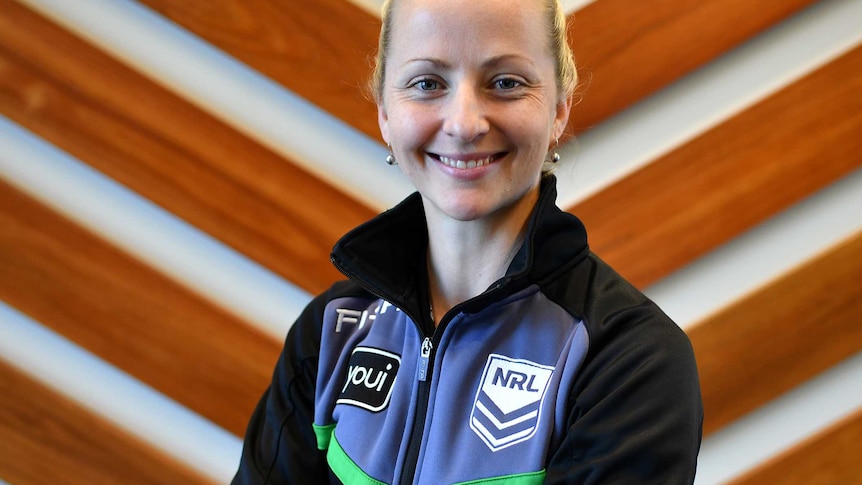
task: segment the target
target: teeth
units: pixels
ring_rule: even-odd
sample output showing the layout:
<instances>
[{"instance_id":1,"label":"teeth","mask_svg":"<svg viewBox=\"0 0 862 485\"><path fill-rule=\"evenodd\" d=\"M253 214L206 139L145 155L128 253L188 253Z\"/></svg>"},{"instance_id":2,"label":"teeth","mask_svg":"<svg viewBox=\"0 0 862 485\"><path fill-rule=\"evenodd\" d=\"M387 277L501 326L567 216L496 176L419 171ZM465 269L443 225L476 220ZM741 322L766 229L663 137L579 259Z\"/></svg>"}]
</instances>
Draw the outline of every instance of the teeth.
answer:
<instances>
[{"instance_id":1,"label":"teeth","mask_svg":"<svg viewBox=\"0 0 862 485\"><path fill-rule=\"evenodd\" d=\"M441 162L451 167L461 169L471 169L483 166L489 164L493 158L490 156L485 158L474 160L465 161L461 160L452 159L444 156L440 156L439 158Z\"/></svg>"}]
</instances>

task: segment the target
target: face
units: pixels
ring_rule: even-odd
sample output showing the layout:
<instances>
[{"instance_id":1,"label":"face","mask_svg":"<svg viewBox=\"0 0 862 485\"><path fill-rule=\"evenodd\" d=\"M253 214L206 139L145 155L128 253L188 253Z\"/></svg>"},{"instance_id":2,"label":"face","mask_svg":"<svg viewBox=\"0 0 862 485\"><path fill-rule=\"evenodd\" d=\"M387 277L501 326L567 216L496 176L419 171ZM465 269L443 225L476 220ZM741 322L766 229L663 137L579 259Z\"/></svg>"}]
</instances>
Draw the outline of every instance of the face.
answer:
<instances>
[{"instance_id":1,"label":"face","mask_svg":"<svg viewBox=\"0 0 862 485\"><path fill-rule=\"evenodd\" d=\"M569 113L569 102L558 93L554 62L542 2L535 0L399 0L394 7L382 98L378 113L383 139L390 144L399 165L423 197L429 217L439 216L464 221L505 216L508 211L532 207L536 197L543 163L549 149L563 132Z\"/></svg>"}]
</instances>

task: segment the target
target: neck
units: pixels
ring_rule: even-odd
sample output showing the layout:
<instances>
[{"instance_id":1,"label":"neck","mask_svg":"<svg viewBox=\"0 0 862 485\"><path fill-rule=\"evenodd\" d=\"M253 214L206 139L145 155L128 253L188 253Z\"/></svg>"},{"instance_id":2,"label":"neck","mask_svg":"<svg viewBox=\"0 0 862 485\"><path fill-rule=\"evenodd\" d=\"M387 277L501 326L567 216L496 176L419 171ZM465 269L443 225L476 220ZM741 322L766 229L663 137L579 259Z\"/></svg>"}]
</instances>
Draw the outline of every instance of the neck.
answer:
<instances>
[{"instance_id":1,"label":"neck","mask_svg":"<svg viewBox=\"0 0 862 485\"><path fill-rule=\"evenodd\" d=\"M428 269L431 304L436 325L452 307L482 293L496 281L503 277L522 243L528 220L538 196L537 191L501 213L474 221L459 221L426 212L429 238Z\"/></svg>"}]
</instances>

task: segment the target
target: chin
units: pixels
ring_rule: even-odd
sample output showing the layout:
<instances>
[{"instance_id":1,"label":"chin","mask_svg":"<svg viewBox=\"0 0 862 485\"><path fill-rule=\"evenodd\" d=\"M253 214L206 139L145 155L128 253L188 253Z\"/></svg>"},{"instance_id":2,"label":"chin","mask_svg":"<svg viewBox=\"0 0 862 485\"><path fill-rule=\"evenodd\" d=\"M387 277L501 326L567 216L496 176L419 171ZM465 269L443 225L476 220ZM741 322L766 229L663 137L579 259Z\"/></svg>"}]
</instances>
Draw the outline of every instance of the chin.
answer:
<instances>
[{"instance_id":1,"label":"chin","mask_svg":"<svg viewBox=\"0 0 862 485\"><path fill-rule=\"evenodd\" d=\"M478 220L488 215L488 212L478 207L468 207L459 206L455 207L450 207L442 208L442 212L447 216L452 219L464 222Z\"/></svg>"},{"instance_id":2,"label":"chin","mask_svg":"<svg viewBox=\"0 0 862 485\"><path fill-rule=\"evenodd\" d=\"M479 201L465 200L461 198L453 198L451 197L443 201L425 200L426 207L429 203L440 214L448 218L459 221L472 221L480 219L488 215L490 211L486 204Z\"/></svg>"},{"instance_id":3,"label":"chin","mask_svg":"<svg viewBox=\"0 0 862 485\"><path fill-rule=\"evenodd\" d=\"M464 222L480 220L505 212L506 208L511 206L511 204L493 205L488 204L486 200L479 200L477 201L454 201L442 207L438 206L445 215L452 219Z\"/></svg>"},{"instance_id":4,"label":"chin","mask_svg":"<svg viewBox=\"0 0 862 485\"><path fill-rule=\"evenodd\" d=\"M503 216L519 205L520 198L500 197L500 194L495 194L484 191L471 193L463 192L456 195L450 192L444 197L430 201L438 211L450 219L464 222L475 221ZM426 198L426 203L430 203Z\"/></svg>"}]
</instances>

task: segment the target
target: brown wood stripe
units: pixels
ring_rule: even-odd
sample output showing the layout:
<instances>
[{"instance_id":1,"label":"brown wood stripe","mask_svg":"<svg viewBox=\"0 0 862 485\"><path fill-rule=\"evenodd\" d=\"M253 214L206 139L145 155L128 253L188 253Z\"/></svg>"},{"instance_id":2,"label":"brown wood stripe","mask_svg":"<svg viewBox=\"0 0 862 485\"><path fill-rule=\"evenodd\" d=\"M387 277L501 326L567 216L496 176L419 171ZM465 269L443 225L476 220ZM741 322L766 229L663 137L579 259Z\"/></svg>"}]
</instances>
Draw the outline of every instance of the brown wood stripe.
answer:
<instances>
[{"instance_id":1,"label":"brown wood stripe","mask_svg":"<svg viewBox=\"0 0 862 485\"><path fill-rule=\"evenodd\" d=\"M571 132L581 132L650 95L816 1L812 0L766 0L754 2L747 0L650 0L633 2L629 0L598 0L575 13L570 37L583 82L581 103L575 107L569 127Z\"/></svg>"},{"instance_id":2,"label":"brown wood stripe","mask_svg":"<svg viewBox=\"0 0 862 485\"><path fill-rule=\"evenodd\" d=\"M326 258L329 247L344 231L373 215L371 211L149 82L13 2L2 0L0 42L12 51L0 52L0 111L59 146L218 237L307 290L317 292L339 277ZM807 132L808 112L819 113L818 135L830 130L825 156L858 144L859 139L848 134L859 126L832 127L830 116L858 123L858 113L840 109L840 102L859 100L859 75L841 66L783 92L782 96L749 111L572 210L587 221L594 249L640 287L656 280L849 170L859 158L831 159L824 169L814 168L812 152L820 147ZM739 173L753 175L729 190L724 180ZM750 132L774 141L779 133L786 136L765 147ZM823 87L846 75L837 93ZM791 149L798 140L808 140L802 153ZM702 183L711 197L699 197ZM844 144L845 138L854 138L855 144ZM756 209L739 212L740 205ZM833 103L820 104L825 97Z\"/></svg>"},{"instance_id":3,"label":"brown wood stripe","mask_svg":"<svg viewBox=\"0 0 862 485\"><path fill-rule=\"evenodd\" d=\"M374 215L372 210L169 92L23 6L11 0L0 0L0 112L29 130L211 234L310 292L319 292L341 277L329 262L328 253L335 241L346 231Z\"/></svg>"},{"instance_id":4,"label":"brown wood stripe","mask_svg":"<svg viewBox=\"0 0 862 485\"><path fill-rule=\"evenodd\" d=\"M769 0L758 2L743 0L647 0L636 2L625 0L600 0L585 7L570 17L572 32L570 37L584 80L569 128L571 132L583 131L667 85L815 1L811 0ZM375 50L380 20L345 0L329 0L313 3L234 0L142 0L145 4L372 137L380 138L374 108L360 93L369 74L370 58Z\"/></svg>"},{"instance_id":5,"label":"brown wood stripe","mask_svg":"<svg viewBox=\"0 0 862 485\"><path fill-rule=\"evenodd\" d=\"M591 248L635 284L643 287L670 273L862 165L862 50L861 46L671 152L570 209L584 221L589 230Z\"/></svg>"},{"instance_id":6,"label":"brown wood stripe","mask_svg":"<svg viewBox=\"0 0 862 485\"><path fill-rule=\"evenodd\" d=\"M108 484L125 483L148 484L199 484L214 483L110 423L30 378L0 359L0 478L14 484Z\"/></svg>"},{"instance_id":7,"label":"brown wood stripe","mask_svg":"<svg viewBox=\"0 0 862 485\"><path fill-rule=\"evenodd\" d=\"M862 231L850 239L707 319L688 331L694 348L701 380L705 413L704 433L709 434L862 350L862 327L859 323L862 310Z\"/></svg>"},{"instance_id":8,"label":"brown wood stripe","mask_svg":"<svg viewBox=\"0 0 862 485\"><path fill-rule=\"evenodd\" d=\"M281 346L279 342L241 321L33 200L0 180L0 298L76 343L234 433L242 435L251 412L269 380Z\"/></svg>"},{"instance_id":9,"label":"brown wood stripe","mask_svg":"<svg viewBox=\"0 0 862 485\"><path fill-rule=\"evenodd\" d=\"M148 6L286 87L374 139L380 139L375 106L362 92L369 77L372 55L376 48L380 20L346 0L317 0L313 2L253 0L142 0Z\"/></svg>"},{"instance_id":10,"label":"brown wood stripe","mask_svg":"<svg viewBox=\"0 0 862 485\"><path fill-rule=\"evenodd\" d=\"M862 466L859 459L859 444L862 440L862 411L858 411L852 415L784 453L727 484L730 485L754 485L771 484L794 485L845 485L862 483Z\"/></svg>"},{"instance_id":11,"label":"brown wood stripe","mask_svg":"<svg viewBox=\"0 0 862 485\"><path fill-rule=\"evenodd\" d=\"M301 215L314 203L330 198L318 191L285 201L284 187L306 184L308 174L284 175L293 166L9 0L0 0L0 112L272 267L285 257L287 240L308 235L333 212L325 209L311 216ZM0 297L235 432L240 434L253 404L267 380L278 347L228 315L89 234L5 186L0 186ZM651 254L654 247L669 247L680 265L720 243L858 166L859 143L849 133L859 133L859 49L664 158L665 172L639 173L621 197L587 201L601 207L612 201L639 200L616 211L622 214L649 202L648 221L669 219L674 228L658 228L662 236L652 239L634 227L630 234L611 236L646 242L634 254ZM713 319L691 331L703 377L708 433L833 364L852 346L859 350L859 336L839 315L859 315L859 289L854 287L841 308L819 315L835 326L847 342L830 342L788 372L786 365L809 350L803 343L822 337L810 322L765 353L758 344L785 327L763 331L741 326L721 330ZM808 285L815 274L810 274L765 297L745 312L721 314L742 321L750 313L779 322L793 320L797 315L775 318L774 301L785 302L789 291ZM756 355L759 360L745 364L763 370L761 380L736 385L725 370L743 355ZM848 277L832 272L807 303L834 302L830 285L845 285ZM291 269L275 268L297 283L319 273L303 261ZM673 264L659 261L660 269L649 268L641 284L673 269ZM674 220L679 210L702 198L705 205L689 209L681 222ZM640 264L635 256L631 262L613 263L626 275ZM758 391L752 401L729 402L729 396L746 397L753 385ZM599 248L603 230L590 228L594 247ZM371 215L367 209L359 209L349 227ZM242 389L222 388L243 380L257 383ZM686 186L673 197L659 197L665 189ZM269 358L248 364L249 356L268 352ZM323 229L334 240L345 228ZM311 249L330 246L315 239L307 243ZM328 188L343 200L348 213L354 202ZM711 365L707 356L728 347ZM312 292L329 283L305 283ZM606 224L617 228L638 218ZM280 213L298 206L295 216ZM262 236L255 231L280 227ZM723 164L738 157L746 162ZM213 202L211 194L227 194ZM862 268L858 258L850 270ZM797 314L811 308L798 305ZM298 222L280 224L294 216ZM229 361L219 367L212 360ZM751 337L736 337L751 330Z\"/></svg>"}]
</instances>

